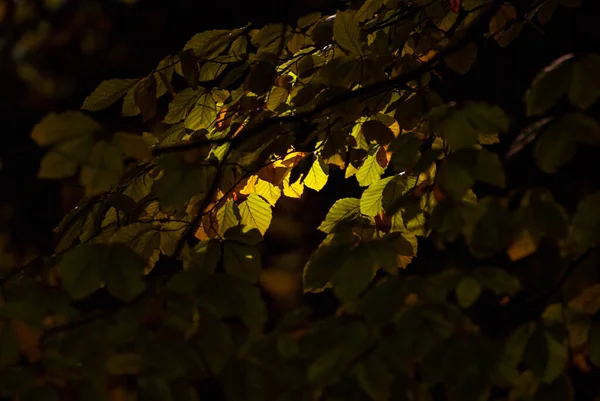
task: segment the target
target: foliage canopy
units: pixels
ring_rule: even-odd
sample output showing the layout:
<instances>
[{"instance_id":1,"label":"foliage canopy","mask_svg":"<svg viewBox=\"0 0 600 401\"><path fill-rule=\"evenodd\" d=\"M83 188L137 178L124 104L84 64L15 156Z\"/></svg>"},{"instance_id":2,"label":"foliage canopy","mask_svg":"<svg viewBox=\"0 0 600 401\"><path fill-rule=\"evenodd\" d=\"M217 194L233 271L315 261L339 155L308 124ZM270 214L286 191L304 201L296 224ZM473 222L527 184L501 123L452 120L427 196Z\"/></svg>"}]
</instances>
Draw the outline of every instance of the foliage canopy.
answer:
<instances>
[{"instance_id":1,"label":"foliage canopy","mask_svg":"<svg viewBox=\"0 0 600 401\"><path fill-rule=\"evenodd\" d=\"M600 95L600 54L565 55L537 74L524 96L525 123L515 131L509 114L497 105L477 100L455 102L436 93L435 87L476 67L481 42L507 47L532 23L547 24L554 11L579 6L574 0L507 2L495 0L367 0L329 17L315 13L300 18L295 27L281 24L197 33L177 54L166 56L145 78L104 80L83 102L82 110L48 115L34 127L30 137L47 150L40 167L39 178L60 179L78 175L87 197L58 226L55 252L6 273L1 280L0 323L0 394L16 399L179 400L216 399L241 400L467 400L505 399L566 400L573 397L572 372L600 368L600 283L588 282L575 297L565 298L559 289L576 268L593 262L600 239L600 192L582 192L573 211L558 202L551 190L540 185L515 186L505 167L508 159L531 145L536 168L549 175L563 170L581 147L600 145L600 128L593 111ZM302 198L309 191L321 191L335 173L358 184L359 196L337 198L318 228L325 238L306 263L303 275L304 292L332 294L338 302L336 313L318 317L306 306L280 315L268 308L261 284L261 246L281 197ZM467 248L463 265L448 264L427 270L412 269L424 244ZM94 119L92 113L119 104L123 116L144 120L145 132L113 132ZM549 286L533 289L516 267L550 252L555 266L540 273L553 278ZM508 154L498 151L503 134L514 140Z\"/></svg>"}]
</instances>

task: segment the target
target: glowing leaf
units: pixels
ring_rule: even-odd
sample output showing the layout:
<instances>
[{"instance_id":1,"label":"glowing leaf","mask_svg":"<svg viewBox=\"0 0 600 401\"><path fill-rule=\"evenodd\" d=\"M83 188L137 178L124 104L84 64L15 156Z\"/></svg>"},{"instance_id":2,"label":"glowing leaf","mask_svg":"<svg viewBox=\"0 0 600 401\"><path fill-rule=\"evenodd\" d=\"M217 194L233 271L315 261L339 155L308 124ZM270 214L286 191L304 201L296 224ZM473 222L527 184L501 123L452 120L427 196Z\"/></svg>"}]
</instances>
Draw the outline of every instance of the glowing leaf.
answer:
<instances>
[{"instance_id":1,"label":"glowing leaf","mask_svg":"<svg viewBox=\"0 0 600 401\"><path fill-rule=\"evenodd\" d=\"M244 225L258 229L264 236L270 224L272 216L271 206L262 198L257 193L251 193L248 197L246 201L242 202L239 206L241 221Z\"/></svg>"}]
</instances>

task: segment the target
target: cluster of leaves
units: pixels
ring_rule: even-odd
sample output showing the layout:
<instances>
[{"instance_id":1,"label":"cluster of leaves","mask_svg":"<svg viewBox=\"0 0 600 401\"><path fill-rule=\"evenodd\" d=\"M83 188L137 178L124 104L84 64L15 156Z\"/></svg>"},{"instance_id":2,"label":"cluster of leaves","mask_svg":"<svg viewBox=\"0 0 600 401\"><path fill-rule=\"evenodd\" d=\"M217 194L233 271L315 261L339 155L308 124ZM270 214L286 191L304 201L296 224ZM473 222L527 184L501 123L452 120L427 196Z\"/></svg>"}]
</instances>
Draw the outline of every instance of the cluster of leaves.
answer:
<instances>
[{"instance_id":1,"label":"cluster of leaves","mask_svg":"<svg viewBox=\"0 0 600 401\"><path fill-rule=\"evenodd\" d=\"M573 393L566 369L575 354L582 369L600 365L599 288L596 284L568 303L548 304L543 312L500 333L488 332L470 313L490 296L498 308L511 303L521 288L520 281L501 268L447 269L435 275L407 275L402 272L416 258L420 241L429 238L440 246L462 240L481 262L503 252L514 262L532 255L543 241L556 245L567 268L585 257L600 241L600 193L586 194L571 215L542 187L478 198L472 189L476 183L504 189L508 181L501 157L490 149L509 128L509 118L500 107L479 101L457 103L445 101L429 85L439 67L464 75L477 60L477 41L489 40L505 46L518 37L526 22L512 5L500 1L370 0L329 17L313 14L300 18L295 28L281 24L202 32L191 38L180 53L166 57L146 78L105 80L83 102L82 110L97 111L121 101L121 114L147 121L147 133L109 132L84 111L50 114L34 127L31 138L47 149L38 174L42 178L67 178L78 174L88 196L59 224L55 254L38 258L3 278L0 311L0 394L21 399L62 398L195 400L202 397L252 400L419 399L483 400L496 393L512 399L569 399ZM341 304L336 315L316 320L304 308L272 321L258 285L262 267L260 245L272 219L272 211L281 197L301 198L306 191L321 191L335 169L364 188L360 198L338 198L318 228L326 237L304 266L304 292L331 292ZM534 140L536 162L544 172L554 173L573 157L578 144L599 145L600 125L585 111L600 98L600 83L594 73L600 66L600 54L562 58L536 76L524 99L531 125L518 136L513 151ZM548 0L526 10L545 24L555 7L573 7L575 2Z\"/></svg>"}]
</instances>

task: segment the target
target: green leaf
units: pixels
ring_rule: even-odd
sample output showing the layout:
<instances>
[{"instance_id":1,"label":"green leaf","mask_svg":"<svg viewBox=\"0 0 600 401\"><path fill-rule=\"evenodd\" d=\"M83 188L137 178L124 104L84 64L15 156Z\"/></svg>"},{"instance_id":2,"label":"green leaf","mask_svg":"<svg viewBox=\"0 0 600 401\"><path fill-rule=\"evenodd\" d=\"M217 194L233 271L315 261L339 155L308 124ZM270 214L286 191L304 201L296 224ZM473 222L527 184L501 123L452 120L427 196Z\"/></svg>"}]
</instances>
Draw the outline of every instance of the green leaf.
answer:
<instances>
[{"instance_id":1,"label":"green leaf","mask_svg":"<svg viewBox=\"0 0 600 401\"><path fill-rule=\"evenodd\" d=\"M244 83L244 88L252 92L257 95L262 95L268 92L271 88L276 77L276 69L273 64L260 61L254 64Z\"/></svg>"},{"instance_id":2,"label":"green leaf","mask_svg":"<svg viewBox=\"0 0 600 401\"><path fill-rule=\"evenodd\" d=\"M231 228L239 225L241 220L240 212L238 207L233 200L229 199L217 212L217 223L218 231L219 235L224 236L227 231Z\"/></svg>"},{"instance_id":3,"label":"green leaf","mask_svg":"<svg viewBox=\"0 0 600 401\"><path fill-rule=\"evenodd\" d=\"M366 0L359 9L354 16L357 21L362 22L366 20L371 18L384 4L384 0Z\"/></svg>"},{"instance_id":4,"label":"green leaf","mask_svg":"<svg viewBox=\"0 0 600 401\"><path fill-rule=\"evenodd\" d=\"M101 82L99 85L91 94L86 97L80 109L91 111L97 111L108 107L124 96L139 81L136 79L112 79Z\"/></svg>"},{"instance_id":5,"label":"green leaf","mask_svg":"<svg viewBox=\"0 0 600 401\"><path fill-rule=\"evenodd\" d=\"M135 103L141 111L144 122L150 120L156 113L157 104L156 93L157 83L154 75L150 75L143 79L135 86L134 93L134 97Z\"/></svg>"},{"instance_id":6,"label":"green leaf","mask_svg":"<svg viewBox=\"0 0 600 401\"><path fill-rule=\"evenodd\" d=\"M396 177L392 176L377 181L369 186L363 193L360 199L360 210L363 215L374 217L383 211L383 204L382 202L384 194L384 190L390 181Z\"/></svg>"},{"instance_id":7,"label":"green leaf","mask_svg":"<svg viewBox=\"0 0 600 401\"><path fill-rule=\"evenodd\" d=\"M236 316L240 317L246 327L252 330L260 331L265 323L267 318L267 313L259 288L246 281L230 275L212 275L200 280L197 292L200 303L210 311L219 317L227 317Z\"/></svg>"},{"instance_id":8,"label":"green leaf","mask_svg":"<svg viewBox=\"0 0 600 401\"><path fill-rule=\"evenodd\" d=\"M470 249L474 256L484 259L490 257L495 253L507 247L512 240L514 232L514 227L510 212L504 208L498 200L491 198L487 198L480 202L485 209L476 221L471 236L464 230ZM472 220L466 222L472 224Z\"/></svg>"},{"instance_id":9,"label":"green leaf","mask_svg":"<svg viewBox=\"0 0 600 401\"><path fill-rule=\"evenodd\" d=\"M267 109L272 111L276 111L281 104L286 102L289 95L289 91L283 87L274 86L269 93L268 98L266 104Z\"/></svg>"},{"instance_id":10,"label":"green leaf","mask_svg":"<svg viewBox=\"0 0 600 401\"><path fill-rule=\"evenodd\" d=\"M186 270L200 272L207 274L211 274L215 272L221 259L222 253L222 249L221 242L216 239L211 239L209 240L201 241L193 250L191 254L191 258L189 262L184 262L184 266Z\"/></svg>"},{"instance_id":11,"label":"green leaf","mask_svg":"<svg viewBox=\"0 0 600 401\"><path fill-rule=\"evenodd\" d=\"M264 235L268 228L271 222L272 216L271 206L262 198L257 194L253 193L248 196L247 200L241 203L239 207L242 224L259 230Z\"/></svg>"},{"instance_id":12,"label":"green leaf","mask_svg":"<svg viewBox=\"0 0 600 401\"><path fill-rule=\"evenodd\" d=\"M223 249L223 263L225 271L229 274L253 283L257 281L259 275L261 270L261 263L260 254L256 247L235 243L231 241L225 241Z\"/></svg>"},{"instance_id":13,"label":"green leaf","mask_svg":"<svg viewBox=\"0 0 600 401\"><path fill-rule=\"evenodd\" d=\"M436 181L440 186L444 192L456 199L460 199L470 187L475 184L475 180L469 169L462 162L459 153L454 153L445 159L436 177Z\"/></svg>"},{"instance_id":14,"label":"green leaf","mask_svg":"<svg viewBox=\"0 0 600 401\"><path fill-rule=\"evenodd\" d=\"M210 92L205 91L199 96L195 105L189 113L185 121L185 126L186 128L194 131L202 129L210 129L216 121L217 112L216 108L216 104Z\"/></svg>"},{"instance_id":15,"label":"green leaf","mask_svg":"<svg viewBox=\"0 0 600 401\"><path fill-rule=\"evenodd\" d=\"M362 388L370 397L374 401L385 401L390 399L390 393L395 377L386 367L383 360L375 355L371 355L371 356L358 364L355 370L357 378Z\"/></svg>"},{"instance_id":16,"label":"green leaf","mask_svg":"<svg viewBox=\"0 0 600 401\"><path fill-rule=\"evenodd\" d=\"M534 157L540 169L544 172L550 174L556 173L558 169L572 159L576 151L576 147L571 137L569 128L564 126L560 121L551 123L535 144L534 151Z\"/></svg>"},{"instance_id":17,"label":"green leaf","mask_svg":"<svg viewBox=\"0 0 600 401\"><path fill-rule=\"evenodd\" d=\"M596 120L585 114L581 113L569 113L561 118L560 124L564 129L569 131L576 142L586 145L596 146L600 145L600 126Z\"/></svg>"},{"instance_id":18,"label":"green leaf","mask_svg":"<svg viewBox=\"0 0 600 401\"><path fill-rule=\"evenodd\" d=\"M157 163L165 170L160 179L154 182L152 189L152 193L156 194L161 202L162 207L168 209L176 209L181 208L193 195L198 195L202 198L208 195L216 170L213 166L204 166L198 167L191 165L187 165L181 156L177 154L171 154L160 158Z\"/></svg>"},{"instance_id":19,"label":"green leaf","mask_svg":"<svg viewBox=\"0 0 600 401\"><path fill-rule=\"evenodd\" d=\"M475 42L470 42L469 44L459 50L452 53L445 57L444 60L447 66L454 71L460 74L466 74L471 68L477 58L477 53L478 49Z\"/></svg>"},{"instance_id":20,"label":"green leaf","mask_svg":"<svg viewBox=\"0 0 600 401\"><path fill-rule=\"evenodd\" d=\"M44 156L42 160L38 177L52 179L71 177L77 170L81 164L88 161L94 142L95 136L104 132L103 128L93 119L80 112L66 112L60 114L52 113L43 118L32 130L31 137L37 144L43 147L51 147Z\"/></svg>"},{"instance_id":21,"label":"green leaf","mask_svg":"<svg viewBox=\"0 0 600 401\"><path fill-rule=\"evenodd\" d=\"M111 295L123 301L131 301L144 290L146 286L144 280L144 268L145 264L142 258L126 246L115 245L109 248L108 252L108 256L106 260L109 264L106 268L105 278L106 282L106 288Z\"/></svg>"},{"instance_id":22,"label":"green leaf","mask_svg":"<svg viewBox=\"0 0 600 401\"><path fill-rule=\"evenodd\" d=\"M112 142L108 142L103 140L96 143L93 148L88 164L84 165L81 171L81 182L85 185L87 194L89 195L108 190L115 185L121 176L123 169L122 151Z\"/></svg>"},{"instance_id":23,"label":"green leaf","mask_svg":"<svg viewBox=\"0 0 600 401\"><path fill-rule=\"evenodd\" d=\"M95 291L103 286L104 280L104 273L107 266L108 254L106 251L106 246L97 244L83 244L72 249L63 256L58 266L58 270L61 278L62 284L65 289L73 299L82 299L90 295Z\"/></svg>"},{"instance_id":24,"label":"green leaf","mask_svg":"<svg viewBox=\"0 0 600 401\"><path fill-rule=\"evenodd\" d=\"M392 152L391 164L395 172L400 173L410 169L417 162L421 145L421 141L414 135L410 133L406 133L399 136L393 141L388 150ZM432 159L427 168L433 163Z\"/></svg>"},{"instance_id":25,"label":"green leaf","mask_svg":"<svg viewBox=\"0 0 600 401\"><path fill-rule=\"evenodd\" d=\"M483 149L477 153L477 160L473 170L473 175L476 180L492 185L497 186L504 189L506 185L506 178L502 164L498 155Z\"/></svg>"},{"instance_id":26,"label":"green leaf","mask_svg":"<svg viewBox=\"0 0 600 401\"><path fill-rule=\"evenodd\" d=\"M160 249L163 254L170 256L178 257L179 256L174 254L177 249L179 243L189 223L181 221L169 221L163 223L160 230Z\"/></svg>"},{"instance_id":27,"label":"green leaf","mask_svg":"<svg viewBox=\"0 0 600 401\"><path fill-rule=\"evenodd\" d=\"M303 276L303 282L304 292L317 292L323 289L335 273L350 255L352 248L358 238L344 233L331 235L311 256L304 269Z\"/></svg>"},{"instance_id":28,"label":"green leaf","mask_svg":"<svg viewBox=\"0 0 600 401\"><path fill-rule=\"evenodd\" d=\"M314 161L309 171L304 180L304 185L316 191L320 191L325 185L327 183L329 171L329 166L325 163L320 155L314 160Z\"/></svg>"},{"instance_id":29,"label":"green leaf","mask_svg":"<svg viewBox=\"0 0 600 401\"><path fill-rule=\"evenodd\" d=\"M179 55L181 70L184 78L188 85L195 91L198 87L199 76L198 63L198 59L194 56L192 52L188 51L182 51Z\"/></svg>"},{"instance_id":30,"label":"green leaf","mask_svg":"<svg viewBox=\"0 0 600 401\"><path fill-rule=\"evenodd\" d=\"M459 305L464 308L468 308L474 304L478 300L482 290L480 283L474 278L470 276L464 276L459 282L456 288L456 294Z\"/></svg>"},{"instance_id":31,"label":"green leaf","mask_svg":"<svg viewBox=\"0 0 600 401\"><path fill-rule=\"evenodd\" d=\"M600 241L600 212L598 206L600 203L600 191L587 196L580 201L572 221L571 230L571 234L569 238L569 246L576 255L582 254L589 248L596 246Z\"/></svg>"},{"instance_id":32,"label":"green leaf","mask_svg":"<svg viewBox=\"0 0 600 401\"><path fill-rule=\"evenodd\" d=\"M332 205L325 218L318 228L320 230L328 234L334 232L337 225L342 222L355 219L359 215L360 207L360 200L356 198L343 198L338 200Z\"/></svg>"},{"instance_id":33,"label":"green leaf","mask_svg":"<svg viewBox=\"0 0 600 401\"><path fill-rule=\"evenodd\" d=\"M194 90L191 88L187 88L177 93L174 99L169 103L167 115L165 116L163 121L168 124L175 124L186 118L190 110L197 101L201 93L200 91Z\"/></svg>"},{"instance_id":34,"label":"green leaf","mask_svg":"<svg viewBox=\"0 0 600 401\"><path fill-rule=\"evenodd\" d=\"M211 59L217 56L225 50L229 44L239 36L245 28L239 28L241 29L229 30L212 30L199 33L195 35L188 41L184 47L184 51L191 50L196 57L204 59Z\"/></svg>"},{"instance_id":35,"label":"green leaf","mask_svg":"<svg viewBox=\"0 0 600 401\"><path fill-rule=\"evenodd\" d=\"M565 60L569 60L569 56L563 56L537 75L525 95L526 108L528 116L541 115L557 104L560 99L564 96L570 85L572 66L569 61L565 62Z\"/></svg>"},{"instance_id":36,"label":"green leaf","mask_svg":"<svg viewBox=\"0 0 600 401\"><path fill-rule=\"evenodd\" d=\"M363 54L362 44L360 38L360 27L358 22L350 11L340 11L338 10L335 16L333 26L333 30L335 41L344 49L349 51L356 56L362 56Z\"/></svg>"},{"instance_id":37,"label":"green leaf","mask_svg":"<svg viewBox=\"0 0 600 401\"><path fill-rule=\"evenodd\" d=\"M586 109L594 104L600 96L600 82L595 72L600 68L600 55L592 53L574 62L570 85L567 91L567 95L571 103L582 109Z\"/></svg>"},{"instance_id":38,"label":"green leaf","mask_svg":"<svg viewBox=\"0 0 600 401\"><path fill-rule=\"evenodd\" d=\"M106 369L109 374L114 375L132 375L139 374L143 366L142 359L138 354L132 353L121 353L119 354L114 354L109 357L106 363Z\"/></svg>"},{"instance_id":39,"label":"green leaf","mask_svg":"<svg viewBox=\"0 0 600 401\"><path fill-rule=\"evenodd\" d=\"M338 261L339 267L335 273L331 276L331 281L334 293L341 301L350 301L356 299L369 285L375 274L375 270L372 258L368 248L365 245L361 244L355 248L344 262Z\"/></svg>"},{"instance_id":40,"label":"green leaf","mask_svg":"<svg viewBox=\"0 0 600 401\"><path fill-rule=\"evenodd\" d=\"M377 159L375 154L369 154L366 158L356 174L356 178L360 186L369 186L378 181L385 170L385 168L381 166L377 160Z\"/></svg>"}]
</instances>

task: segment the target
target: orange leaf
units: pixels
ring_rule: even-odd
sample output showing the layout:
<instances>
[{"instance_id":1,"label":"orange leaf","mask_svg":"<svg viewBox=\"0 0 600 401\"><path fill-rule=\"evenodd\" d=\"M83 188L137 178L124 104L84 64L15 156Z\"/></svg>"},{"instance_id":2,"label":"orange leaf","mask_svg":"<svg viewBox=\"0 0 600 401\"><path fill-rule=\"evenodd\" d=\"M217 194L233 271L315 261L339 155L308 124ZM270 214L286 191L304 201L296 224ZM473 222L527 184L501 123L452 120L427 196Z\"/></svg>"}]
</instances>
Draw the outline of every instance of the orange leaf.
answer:
<instances>
[{"instance_id":1,"label":"orange leaf","mask_svg":"<svg viewBox=\"0 0 600 401\"><path fill-rule=\"evenodd\" d=\"M453 12L458 13L459 13L461 4L460 0L450 0L450 8Z\"/></svg>"},{"instance_id":2,"label":"orange leaf","mask_svg":"<svg viewBox=\"0 0 600 401\"><path fill-rule=\"evenodd\" d=\"M509 257L512 262L522 259L534 253L537 249L537 245L529 232L525 231L508 247L507 252Z\"/></svg>"}]
</instances>

